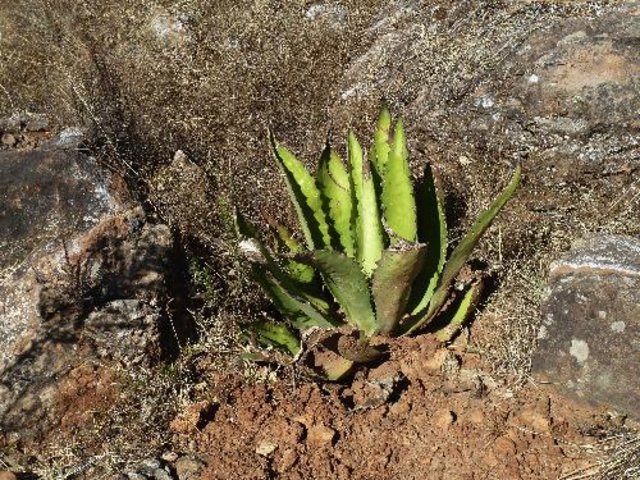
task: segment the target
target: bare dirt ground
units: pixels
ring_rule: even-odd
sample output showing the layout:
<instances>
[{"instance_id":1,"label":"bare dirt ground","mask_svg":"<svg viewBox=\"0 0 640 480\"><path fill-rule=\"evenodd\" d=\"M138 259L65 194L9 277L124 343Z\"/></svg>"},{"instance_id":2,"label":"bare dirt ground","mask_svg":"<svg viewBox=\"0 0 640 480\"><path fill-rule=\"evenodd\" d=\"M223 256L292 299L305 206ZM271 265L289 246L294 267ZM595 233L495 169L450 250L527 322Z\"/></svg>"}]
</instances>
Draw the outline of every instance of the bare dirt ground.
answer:
<instances>
[{"instance_id":1,"label":"bare dirt ground","mask_svg":"<svg viewBox=\"0 0 640 480\"><path fill-rule=\"evenodd\" d=\"M393 342L388 360L366 372L359 372L350 384L340 385L306 381L248 384L233 374L213 376L210 380L214 386L209 392L209 400L195 404L173 420L171 427L177 442L187 444L208 457L209 465L202 475L202 479L253 478L320 479L326 478L347 479L523 479L580 478L575 473L588 471L597 464L594 446L596 432L617 427L607 413L576 405L540 386L529 385L515 390L500 385L482 369L487 366L480 355L441 348L427 336Z\"/></svg>"}]
</instances>

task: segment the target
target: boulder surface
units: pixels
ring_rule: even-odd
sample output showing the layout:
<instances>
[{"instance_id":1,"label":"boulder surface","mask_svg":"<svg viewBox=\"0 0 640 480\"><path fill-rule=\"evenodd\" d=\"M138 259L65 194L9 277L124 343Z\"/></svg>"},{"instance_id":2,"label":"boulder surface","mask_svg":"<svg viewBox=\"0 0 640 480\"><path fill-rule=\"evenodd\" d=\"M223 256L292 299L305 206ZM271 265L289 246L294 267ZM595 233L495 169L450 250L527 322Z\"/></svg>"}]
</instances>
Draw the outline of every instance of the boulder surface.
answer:
<instances>
[{"instance_id":1,"label":"boulder surface","mask_svg":"<svg viewBox=\"0 0 640 480\"><path fill-rule=\"evenodd\" d=\"M635 369L640 363L640 241L631 237L616 235L593 235L580 241L563 257L552 264L550 272L550 292L543 306L543 323L539 332L539 346L533 361L533 367L539 378L556 384L571 395L593 404L601 404L636 417L640 408L640 380Z\"/></svg>"}]
</instances>

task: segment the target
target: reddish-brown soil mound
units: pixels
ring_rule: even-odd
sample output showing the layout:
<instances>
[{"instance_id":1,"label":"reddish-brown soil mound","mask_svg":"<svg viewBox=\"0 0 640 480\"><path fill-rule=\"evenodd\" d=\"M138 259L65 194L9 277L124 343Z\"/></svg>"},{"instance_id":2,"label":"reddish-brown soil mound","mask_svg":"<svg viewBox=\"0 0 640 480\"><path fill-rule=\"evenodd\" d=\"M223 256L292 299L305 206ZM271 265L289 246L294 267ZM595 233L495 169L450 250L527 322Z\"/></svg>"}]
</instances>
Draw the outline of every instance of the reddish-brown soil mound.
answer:
<instances>
[{"instance_id":1,"label":"reddish-brown soil mound","mask_svg":"<svg viewBox=\"0 0 640 480\"><path fill-rule=\"evenodd\" d=\"M209 464L202 479L246 478L321 479L543 479L560 478L594 463L593 453L589 453L587 433L609 426L605 417L552 395L539 387L527 386L514 392L496 382L481 370L480 357L469 353L463 355L437 347L428 337L402 340L393 345L387 361L367 372L359 372L350 385L304 383L300 384L246 385L236 377L216 378L215 402L194 404L194 411L176 418L172 425L177 437L209 457Z\"/></svg>"}]
</instances>

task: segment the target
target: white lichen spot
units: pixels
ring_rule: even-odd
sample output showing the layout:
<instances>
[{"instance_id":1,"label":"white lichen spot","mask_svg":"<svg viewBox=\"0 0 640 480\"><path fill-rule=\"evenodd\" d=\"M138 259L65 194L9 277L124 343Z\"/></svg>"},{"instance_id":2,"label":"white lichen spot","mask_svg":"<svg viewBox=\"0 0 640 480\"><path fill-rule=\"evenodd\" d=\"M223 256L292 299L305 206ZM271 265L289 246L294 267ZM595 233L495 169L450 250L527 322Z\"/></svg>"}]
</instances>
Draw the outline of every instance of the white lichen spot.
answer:
<instances>
[{"instance_id":1,"label":"white lichen spot","mask_svg":"<svg viewBox=\"0 0 640 480\"><path fill-rule=\"evenodd\" d=\"M346 19L346 11L344 7L336 4L329 4L325 5L321 4L314 4L309 7L306 12L305 15L308 20L314 20L325 17L332 20L337 23L344 22Z\"/></svg>"},{"instance_id":2,"label":"white lichen spot","mask_svg":"<svg viewBox=\"0 0 640 480\"><path fill-rule=\"evenodd\" d=\"M539 82L539 78L538 75L534 74L533 74L528 77L528 82L533 84L537 84Z\"/></svg>"},{"instance_id":3,"label":"white lichen spot","mask_svg":"<svg viewBox=\"0 0 640 480\"><path fill-rule=\"evenodd\" d=\"M471 164L472 162L470 158L464 155L460 155L458 159L459 163L464 166L467 166Z\"/></svg>"},{"instance_id":4,"label":"white lichen spot","mask_svg":"<svg viewBox=\"0 0 640 480\"><path fill-rule=\"evenodd\" d=\"M187 30L185 22L188 19L182 15L173 15L166 12L160 12L151 19L150 24L151 29L158 38L165 41L173 41L178 40L185 35Z\"/></svg>"},{"instance_id":5,"label":"white lichen spot","mask_svg":"<svg viewBox=\"0 0 640 480\"><path fill-rule=\"evenodd\" d=\"M614 321L610 326L611 330L616 333L622 333L625 331L626 325L624 321Z\"/></svg>"},{"instance_id":6,"label":"white lichen spot","mask_svg":"<svg viewBox=\"0 0 640 480\"><path fill-rule=\"evenodd\" d=\"M238 246L243 255L253 261L263 263L265 259L261 252L260 247L257 242L253 239L244 239L239 242Z\"/></svg>"},{"instance_id":7,"label":"white lichen spot","mask_svg":"<svg viewBox=\"0 0 640 480\"><path fill-rule=\"evenodd\" d=\"M341 94L341 98L342 100L346 100L352 97L354 97L361 93L364 93L367 89L367 84L363 82L361 82L350 88L346 90Z\"/></svg>"},{"instance_id":8,"label":"white lichen spot","mask_svg":"<svg viewBox=\"0 0 640 480\"><path fill-rule=\"evenodd\" d=\"M570 34L566 36L556 43L560 46L564 46L580 42L588 37L587 33L583 30L581 30Z\"/></svg>"},{"instance_id":9,"label":"white lichen spot","mask_svg":"<svg viewBox=\"0 0 640 480\"><path fill-rule=\"evenodd\" d=\"M537 339L540 340L546 339L548 335L548 333L547 329L545 325L541 325L541 326L538 332Z\"/></svg>"},{"instance_id":10,"label":"white lichen spot","mask_svg":"<svg viewBox=\"0 0 640 480\"><path fill-rule=\"evenodd\" d=\"M569 352L579 363L584 363L587 359L589 355L589 348L588 343L582 340L572 339L571 342L571 346Z\"/></svg>"},{"instance_id":11,"label":"white lichen spot","mask_svg":"<svg viewBox=\"0 0 640 480\"><path fill-rule=\"evenodd\" d=\"M252 255L261 253L256 241L252 239L243 239L239 244L239 248L244 254L248 254Z\"/></svg>"},{"instance_id":12,"label":"white lichen spot","mask_svg":"<svg viewBox=\"0 0 640 480\"><path fill-rule=\"evenodd\" d=\"M482 97L480 101L480 105L484 108L487 109L493 107L495 103L493 98L491 95L487 94Z\"/></svg>"},{"instance_id":13,"label":"white lichen spot","mask_svg":"<svg viewBox=\"0 0 640 480\"><path fill-rule=\"evenodd\" d=\"M76 144L82 141L84 134L84 129L77 127L68 127L61 131L57 137L55 141L56 145L61 146L67 146Z\"/></svg>"}]
</instances>

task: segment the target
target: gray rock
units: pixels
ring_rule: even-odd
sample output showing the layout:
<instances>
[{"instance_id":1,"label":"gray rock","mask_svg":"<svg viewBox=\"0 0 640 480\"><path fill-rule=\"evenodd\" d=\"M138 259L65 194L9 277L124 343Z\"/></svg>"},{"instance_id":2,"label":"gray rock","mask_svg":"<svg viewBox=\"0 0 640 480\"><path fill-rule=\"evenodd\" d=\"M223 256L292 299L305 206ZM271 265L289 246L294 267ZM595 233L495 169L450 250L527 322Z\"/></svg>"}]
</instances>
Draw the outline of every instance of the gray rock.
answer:
<instances>
[{"instance_id":1,"label":"gray rock","mask_svg":"<svg viewBox=\"0 0 640 480\"><path fill-rule=\"evenodd\" d=\"M49 129L49 119L47 115L43 114L27 114L25 121L25 131L32 132L45 131Z\"/></svg>"},{"instance_id":2,"label":"gray rock","mask_svg":"<svg viewBox=\"0 0 640 480\"><path fill-rule=\"evenodd\" d=\"M175 14L163 9L157 8L149 23L149 28L155 38L169 45L177 45L189 38L189 31L188 26L189 20L189 16L185 14Z\"/></svg>"},{"instance_id":3,"label":"gray rock","mask_svg":"<svg viewBox=\"0 0 640 480\"><path fill-rule=\"evenodd\" d=\"M4 270L23 261L32 250L53 240L67 237L73 232L82 231L94 226L104 217L126 209L125 204L109 191L110 177L98 167L95 158L54 148L44 148L30 151L5 151L0 154L0 277L4 274Z\"/></svg>"},{"instance_id":4,"label":"gray rock","mask_svg":"<svg viewBox=\"0 0 640 480\"><path fill-rule=\"evenodd\" d=\"M22 130L23 126L26 122L26 118L24 113L17 112L9 117L0 118L0 131L7 133L18 133Z\"/></svg>"},{"instance_id":5,"label":"gray rock","mask_svg":"<svg viewBox=\"0 0 640 480\"><path fill-rule=\"evenodd\" d=\"M385 96L403 104L407 124L423 127L434 140L433 152L441 153L444 138L447 152L459 145L464 149L456 154L501 152L493 157L529 158L549 181L586 171L590 173L611 173L640 163L640 145L637 140L637 113L640 108L640 50L633 46L640 33L636 2L601 11L599 15L584 15L580 7L567 5L557 9L522 3L516 14L508 9L494 11L490 20L476 10L460 5L450 10L452 18L440 21L444 14L440 6L412 9L410 1L390 4L367 34L371 37L370 47L352 61L346 70L341 83L342 99L333 106L333 114L348 117L364 99ZM543 166L548 166L555 174L550 178Z\"/></svg>"},{"instance_id":6,"label":"gray rock","mask_svg":"<svg viewBox=\"0 0 640 480\"><path fill-rule=\"evenodd\" d=\"M313 21L329 21L334 28L342 28L346 20L347 14L346 8L336 3L316 3L309 6L306 11L305 14L306 19Z\"/></svg>"},{"instance_id":7,"label":"gray rock","mask_svg":"<svg viewBox=\"0 0 640 480\"><path fill-rule=\"evenodd\" d=\"M146 475L133 471L129 472L127 472L127 478L130 480L147 480L148 478Z\"/></svg>"},{"instance_id":8,"label":"gray rock","mask_svg":"<svg viewBox=\"0 0 640 480\"><path fill-rule=\"evenodd\" d=\"M77 366L99 360L119 361L128 368L141 364L148 365L162 353L161 324L167 272L171 269L174 245L172 233L167 226L147 223L142 208L127 209L127 204L110 193L110 178L91 158L49 146L35 151L0 153L0 267L0 425L3 435L19 434L22 439L34 439L58 420L52 417L60 390L59 386Z\"/></svg>"},{"instance_id":9,"label":"gray rock","mask_svg":"<svg viewBox=\"0 0 640 480\"><path fill-rule=\"evenodd\" d=\"M150 458L142 461L140 467L138 468L138 472L143 474L147 476L153 476L155 471L160 468L161 464L160 460L154 458Z\"/></svg>"},{"instance_id":10,"label":"gray rock","mask_svg":"<svg viewBox=\"0 0 640 480\"><path fill-rule=\"evenodd\" d=\"M30 132L46 131L49 127L49 120L48 115L25 112L16 112L10 116L0 119L0 132L18 133L23 130Z\"/></svg>"},{"instance_id":11,"label":"gray rock","mask_svg":"<svg viewBox=\"0 0 640 480\"><path fill-rule=\"evenodd\" d=\"M573 396L593 404L601 404L637 417L640 410L640 380L633 366L640 365L640 241L631 237L611 235L593 235L576 243L570 252L552 264L549 277L551 291L543 305L543 322L539 334L539 346L533 361L533 369L539 379L553 383Z\"/></svg>"},{"instance_id":12,"label":"gray rock","mask_svg":"<svg viewBox=\"0 0 640 480\"><path fill-rule=\"evenodd\" d=\"M165 470L159 468L153 471L153 478L156 480L173 480L173 476Z\"/></svg>"},{"instance_id":13,"label":"gray rock","mask_svg":"<svg viewBox=\"0 0 640 480\"><path fill-rule=\"evenodd\" d=\"M160 459L154 458L148 458L150 459L143 460L136 470L128 472L127 474L130 478L139 479L168 480L172 480L174 479L167 466L163 467L163 463Z\"/></svg>"},{"instance_id":14,"label":"gray rock","mask_svg":"<svg viewBox=\"0 0 640 480\"><path fill-rule=\"evenodd\" d=\"M78 127L68 127L61 131L54 140L55 146L62 147L71 148L75 147L84 140L85 134L85 129Z\"/></svg>"}]
</instances>

